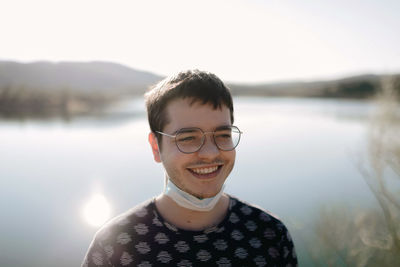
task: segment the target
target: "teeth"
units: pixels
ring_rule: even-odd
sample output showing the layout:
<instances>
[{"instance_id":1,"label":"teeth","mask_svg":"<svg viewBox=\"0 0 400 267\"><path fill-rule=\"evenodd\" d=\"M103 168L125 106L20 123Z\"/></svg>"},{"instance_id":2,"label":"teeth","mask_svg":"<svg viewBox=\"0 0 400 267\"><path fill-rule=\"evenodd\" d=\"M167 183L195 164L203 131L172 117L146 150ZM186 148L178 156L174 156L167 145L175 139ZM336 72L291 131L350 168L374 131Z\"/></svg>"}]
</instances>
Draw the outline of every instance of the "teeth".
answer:
<instances>
[{"instance_id":1,"label":"teeth","mask_svg":"<svg viewBox=\"0 0 400 267\"><path fill-rule=\"evenodd\" d=\"M208 174L214 172L218 169L218 166L213 167L205 168L200 168L190 169L194 172L200 174Z\"/></svg>"}]
</instances>

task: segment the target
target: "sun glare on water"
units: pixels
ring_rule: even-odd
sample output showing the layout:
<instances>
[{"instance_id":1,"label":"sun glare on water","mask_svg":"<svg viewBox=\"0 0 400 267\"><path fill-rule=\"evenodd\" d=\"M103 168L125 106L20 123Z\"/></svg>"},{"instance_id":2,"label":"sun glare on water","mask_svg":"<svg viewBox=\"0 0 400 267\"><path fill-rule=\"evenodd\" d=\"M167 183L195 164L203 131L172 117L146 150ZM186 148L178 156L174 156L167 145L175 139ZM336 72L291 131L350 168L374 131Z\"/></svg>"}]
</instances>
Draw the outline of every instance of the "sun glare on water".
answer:
<instances>
[{"instance_id":1,"label":"sun glare on water","mask_svg":"<svg viewBox=\"0 0 400 267\"><path fill-rule=\"evenodd\" d=\"M87 223L91 225L96 227L100 226L106 222L110 217L111 213L111 208L109 203L105 197L101 194L94 194L89 200L84 207L83 214L84 217Z\"/></svg>"}]
</instances>

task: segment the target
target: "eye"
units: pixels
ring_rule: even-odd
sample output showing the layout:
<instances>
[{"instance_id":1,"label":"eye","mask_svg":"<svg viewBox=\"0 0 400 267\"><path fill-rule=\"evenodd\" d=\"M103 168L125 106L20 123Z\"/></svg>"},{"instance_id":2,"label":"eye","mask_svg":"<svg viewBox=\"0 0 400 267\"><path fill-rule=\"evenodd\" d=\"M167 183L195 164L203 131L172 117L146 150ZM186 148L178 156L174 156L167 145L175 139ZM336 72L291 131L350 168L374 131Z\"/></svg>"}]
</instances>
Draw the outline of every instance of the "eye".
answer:
<instances>
[{"instance_id":1,"label":"eye","mask_svg":"<svg viewBox=\"0 0 400 267\"><path fill-rule=\"evenodd\" d=\"M181 136L177 137L177 141L180 142L188 142L192 141L196 139L196 136L190 136L184 135L186 136Z\"/></svg>"},{"instance_id":2,"label":"eye","mask_svg":"<svg viewBox=\"0 0 400 267\"><path fill-rule=\"evenodd\" d=\"M216 132L215 135L216 138L225 139L230 139L232 135L230 131L224 131L220 132Z\"/></svg>"},{"instance_id":3,"label":"eye","mask_svg":"<svg viewBox=\"0 0 400 267\"><path fill-rule=\"evenodd\" d=\"M187 143L196 142L200 140L202 135L200 132L194 131L191 131L187 132L183 132L178 134L176 138L177 142L182 143Z\"/></svg>"}]
</instances>

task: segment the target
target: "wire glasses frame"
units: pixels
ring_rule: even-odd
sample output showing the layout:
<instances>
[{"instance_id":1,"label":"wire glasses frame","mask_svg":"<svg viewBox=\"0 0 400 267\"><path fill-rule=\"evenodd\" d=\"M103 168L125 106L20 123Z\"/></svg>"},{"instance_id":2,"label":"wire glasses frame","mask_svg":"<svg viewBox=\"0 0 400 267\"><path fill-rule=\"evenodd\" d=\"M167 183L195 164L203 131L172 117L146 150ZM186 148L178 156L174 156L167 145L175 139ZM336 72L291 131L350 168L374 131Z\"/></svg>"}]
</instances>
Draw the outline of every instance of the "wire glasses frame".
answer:
<instances>
[{"instance_id":1,"label":"wire glasses frame","mask_svg":"<svg viewBox=\"0 0 400 267\"><path fill-rule=\"evenodd\" d=\"M155 132L174 139L178 149L183 153L188 154L197 152L201 149L205 142L205 134L212 134L214 142L218 149L224 151L230 151L235 149L239 143L242 133L237 126L224 126L220 127L213 131L205 132L199 128L183 128L175 132L175 134L173 135L158 131Z\"/></svg>"}]
</instances>

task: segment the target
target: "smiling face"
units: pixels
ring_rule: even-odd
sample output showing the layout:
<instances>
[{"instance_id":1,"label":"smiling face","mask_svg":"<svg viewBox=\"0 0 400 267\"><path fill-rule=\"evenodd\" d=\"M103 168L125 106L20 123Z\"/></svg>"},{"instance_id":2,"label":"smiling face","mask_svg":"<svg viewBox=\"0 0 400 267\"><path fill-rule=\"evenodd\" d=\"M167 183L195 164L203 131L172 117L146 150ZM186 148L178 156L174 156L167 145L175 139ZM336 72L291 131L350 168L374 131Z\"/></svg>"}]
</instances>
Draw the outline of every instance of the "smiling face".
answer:
<instances>
[{"instance_id":1,"label":"smiling face","mask_svg":"<svg viewBox=\"0 0 400 267\"><path fill-rule=\"evenodd\" d=\"M212 134L207 134L204 144L199 151L191 154L183 154L177 147L175 143L175 139L167 136L162 136L161 151L158 147L154 134L150 133L149 140L153 151L154 157L157 162L162 162L168 177L172 182L182 190L199 198L207 198L215 196L219 191L233 168L236 154L235 150L229 151L220 151L215 144L213 139ZM230 112L226 106L222 105L221 109L214 109L212 105L199 102L192 103L193 99L189 98L184 99L180 98L172 101L168 104L165 111L169 121L162 131L165 133L173 135L177 131L183 128L187 128L196 127L201 129L205 132L213 131L218 127L231 125Z\"/></svg>"}]
</instances>

